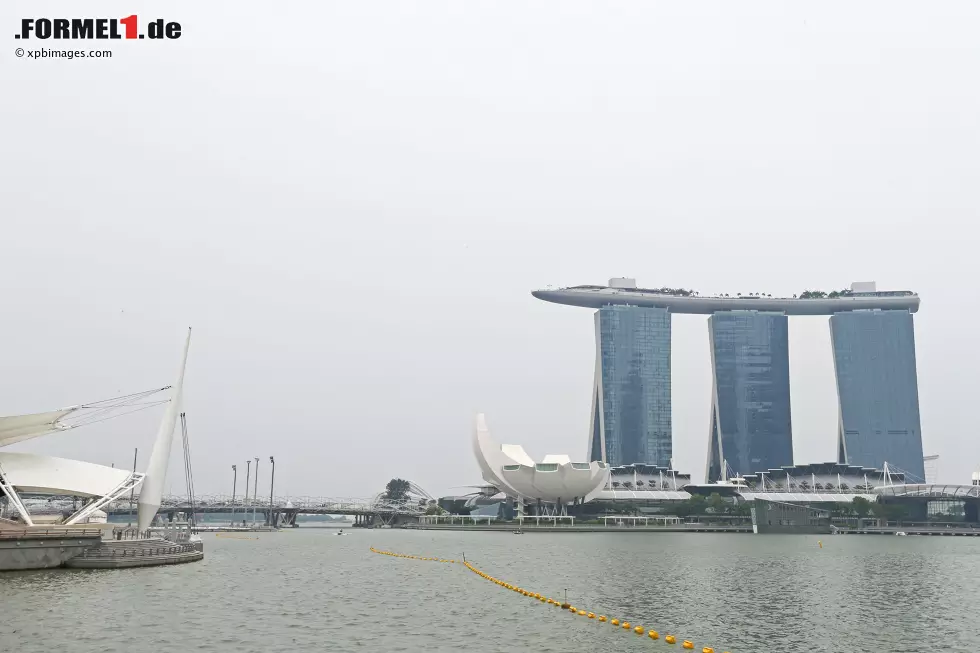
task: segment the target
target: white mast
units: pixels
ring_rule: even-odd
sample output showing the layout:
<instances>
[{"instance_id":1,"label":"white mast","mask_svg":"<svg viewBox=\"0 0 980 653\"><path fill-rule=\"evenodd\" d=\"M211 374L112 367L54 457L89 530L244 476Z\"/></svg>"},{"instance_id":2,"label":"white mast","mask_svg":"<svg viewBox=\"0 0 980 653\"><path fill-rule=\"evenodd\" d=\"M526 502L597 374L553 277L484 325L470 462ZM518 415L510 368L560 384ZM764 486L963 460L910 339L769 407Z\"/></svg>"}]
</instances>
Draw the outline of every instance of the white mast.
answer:
<instances>
[{"instance_id":1,"label":"white mast","mask_svg":"<svg viewBox=\"0 0 980 653\"><path fill-rule=\"evenodd\" d=\"M182 398L182 388L192 330L189 327L177 380L175 384L155 441L149 461L145 479L142 486L138 503L138 529L143 532L149 527L160 506L171 449L173 434Z\"/></svg>"}]
</instances>

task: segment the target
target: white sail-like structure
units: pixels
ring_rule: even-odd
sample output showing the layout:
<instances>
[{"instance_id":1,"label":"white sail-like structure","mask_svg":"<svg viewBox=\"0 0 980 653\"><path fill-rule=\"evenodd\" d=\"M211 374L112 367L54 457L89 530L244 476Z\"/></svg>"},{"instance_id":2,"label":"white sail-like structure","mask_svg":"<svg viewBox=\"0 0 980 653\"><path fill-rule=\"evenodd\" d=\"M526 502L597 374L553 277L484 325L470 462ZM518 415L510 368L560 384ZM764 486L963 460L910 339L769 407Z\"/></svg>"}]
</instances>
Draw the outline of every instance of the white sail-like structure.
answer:
<instances>
[{"instance_id":1,"label":"white sail-like structure","mask_svg":"<svg viewBox=\"0 0 980 653\"><path fill-rule=\"evenodd\" d=\"M173 387L170 401L167 407L154 444L143 482L138 503L138 530L143 531L149 527L161 504L167 468L169 463L174 430L181 406L183 382L191 336L191 328L188 332L176 382Z\"/></svg>"},{"instance_id":2,"label":"white sail-like structure","mask_svg":"<svg viewBox=\"0 0 980 653\"><path fill-rule=\"evenodd\" d=\"M72 426L61 423L62 419L79 410L79 405L54 411L25 415L0 417L0 447L9 445L41 436L59 430L66 430Z\"/></svg>"}]
</instances>

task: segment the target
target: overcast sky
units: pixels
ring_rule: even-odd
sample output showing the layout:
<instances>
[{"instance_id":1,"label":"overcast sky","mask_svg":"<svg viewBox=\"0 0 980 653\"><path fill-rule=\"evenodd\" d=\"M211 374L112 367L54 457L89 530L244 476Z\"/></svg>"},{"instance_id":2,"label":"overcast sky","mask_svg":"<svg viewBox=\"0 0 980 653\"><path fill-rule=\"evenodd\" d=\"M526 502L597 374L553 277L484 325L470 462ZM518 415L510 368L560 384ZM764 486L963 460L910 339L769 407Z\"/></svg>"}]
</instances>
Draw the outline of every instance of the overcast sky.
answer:
<instances>
[{"instance_id":1,"label":"overcast sky","mask_svg":"<svg viewBox=\"0 0 980 653\"><path fill-rule=\"evenodd\" d=\"M925 453L939 453L942 480L966 483L980 462L976 424L977 220L980 203L980 6L975 2L294 2L276 6L239 2L46 2L48 17L162 17L184 26L177 42L15 42L21 18L39 14L40 3L2 3L0 135L0 414L19 414L111 397L172 382L186 326L194 326L185 390L197 493L231 492L231 465L261 456L259 493L268 493L268 455L277 456L276 494L366 497L395 476L413 479L435 495L482 482L469 445L474 412L483 410L497 439L522 444L535 457L557 452L585 458L594 355L591 311L535 301L529 291L546 286L603 283L611 276L635 276L641 285L790 295L808 288L836 289L861 279L923 295L915 329ZM796 462L835 459L836 401L827 318L790 318L792 413ZM673 436L677 468L702 477L707 443L710 379L706 318L681 315L673 319ZM143 469L163 410L36 440L17 448L129 467L136 446ZM111 48L112 60L18 60L17 47ZM184 487L178 442L167 483L176 492Z\"/></svg>"}]
</instances>

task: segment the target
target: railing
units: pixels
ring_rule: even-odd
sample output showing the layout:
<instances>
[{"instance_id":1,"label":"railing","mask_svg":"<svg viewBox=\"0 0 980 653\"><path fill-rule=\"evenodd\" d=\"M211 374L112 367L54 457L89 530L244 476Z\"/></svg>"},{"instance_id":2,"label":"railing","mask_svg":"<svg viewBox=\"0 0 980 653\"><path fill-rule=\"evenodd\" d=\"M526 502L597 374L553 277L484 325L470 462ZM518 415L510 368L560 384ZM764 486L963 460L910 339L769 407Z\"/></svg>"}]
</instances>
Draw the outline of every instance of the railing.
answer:
<instances>
[{"instance_id":1,"label":"railing","mask_svg":"<svg viewBox=\"0 0 980 653\"><path fill-rule=\"evenodd\" d=\"M114 528L110 538L115 541L133 541L150 539L156 537L180 544L188 542L191 535L191 531L190 527L182 528L178 525L167 525L160 527L152 527L147 530L141 531L135 528Z\"/></svg>"},{"instance_id":2,"label":"railing","mask_svg":"<svg viewBox=\"0 0 980 653\"><path fill-rule=\"evenodd\" d=\"M197 550L193 545L187 544L176 544L169 546L162 546L128 549L122 549L115 547L98 547L84 550L79 557L90 558L130 558L165 555L174 555L194 552Z\"/></svg>"},{"instance_id":3,"label":"railing","mask_svg":"<svg viewBox=\"0 0 980 653\"><path fill-rule=\"evenodd\" d=\"M0 539L49 538L101 537L103 532L99 529L10 529L4 528L0 530Z\"/></svg>"},{"instance_id":4,"label":"railing","mask_svg":"<svg viewBox=\"0 0 980 653\"><path fill-rule=\"evenodd\" d=\"M403 501L389 501L377 498L341 498L301 496L303 497L276 497L272 505L272 510L278 511L317 512L329 514L356 513L366 514L384 512L415 515L424 513L428 506L428 500L421 497L413 497ZM200 514L206 513L240 511L244 514L253 509L260 512L269 511L269 498L252 500L246 503L237 496L233 503L230 496L212 495L196 497L193 507L185 497L175 496L164 497L158 512L176 511ZM105 508L111 514L125 514L130 510L128 498L114 502Z\"/></svg>"}]
</instances>

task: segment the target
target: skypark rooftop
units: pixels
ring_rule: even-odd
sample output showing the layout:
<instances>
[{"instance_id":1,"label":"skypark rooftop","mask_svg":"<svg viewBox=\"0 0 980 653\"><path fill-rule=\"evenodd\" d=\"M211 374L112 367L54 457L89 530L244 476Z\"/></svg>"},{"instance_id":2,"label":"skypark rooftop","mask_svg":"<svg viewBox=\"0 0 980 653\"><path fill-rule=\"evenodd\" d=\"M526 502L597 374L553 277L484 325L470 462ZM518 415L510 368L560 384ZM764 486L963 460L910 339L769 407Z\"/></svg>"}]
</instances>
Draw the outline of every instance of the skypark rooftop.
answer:
<instances>
[{"instance_id":1,"label":"skypark rooftop","mask_svg":"<svg viewBox=\"0 0 980 653\"><path fill-rule=\"evenodd\" d=\"M817 290L806 290L795 297L775 297L760 293L742 293L707 296L685 289L663 288L656 289L638 288L634 279L611 279L608 286L586 285L533 291L532 295L541 300L559 304L595 308L611 305L624 305L665 308L675 313L690 314L711 314L716 312L745 310L775 312L791 315L830 315L840 312L873 309L918 311L920 300L917 294L908 290L890 291L878 291L875 282L855 283L847 290L825 292Z\"/></svg>"}]
</instances>

